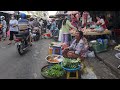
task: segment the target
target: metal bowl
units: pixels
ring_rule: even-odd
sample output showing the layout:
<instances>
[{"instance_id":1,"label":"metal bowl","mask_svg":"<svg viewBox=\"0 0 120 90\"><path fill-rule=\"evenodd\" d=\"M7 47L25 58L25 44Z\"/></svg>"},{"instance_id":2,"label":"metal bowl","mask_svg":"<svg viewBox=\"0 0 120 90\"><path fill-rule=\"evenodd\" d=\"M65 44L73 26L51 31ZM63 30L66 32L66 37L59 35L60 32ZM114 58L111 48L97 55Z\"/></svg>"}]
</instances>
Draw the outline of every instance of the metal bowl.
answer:
<instances>
[{"instance_id":1,"label":"metal bowl","mask_svg":"<svg viewBox=\"0 0 120 90\"><path fill-rule=\"evenodd\" d=\"M57 64L63 61L64 57L60 55L54 55L56 54L52 55L49 55L45 58L48 63L53 64ZM54 56L58 57L57 61L58 59L58 62L51 62L47 59L50 57L54 57Z\"/></svg>"}]
</instances>

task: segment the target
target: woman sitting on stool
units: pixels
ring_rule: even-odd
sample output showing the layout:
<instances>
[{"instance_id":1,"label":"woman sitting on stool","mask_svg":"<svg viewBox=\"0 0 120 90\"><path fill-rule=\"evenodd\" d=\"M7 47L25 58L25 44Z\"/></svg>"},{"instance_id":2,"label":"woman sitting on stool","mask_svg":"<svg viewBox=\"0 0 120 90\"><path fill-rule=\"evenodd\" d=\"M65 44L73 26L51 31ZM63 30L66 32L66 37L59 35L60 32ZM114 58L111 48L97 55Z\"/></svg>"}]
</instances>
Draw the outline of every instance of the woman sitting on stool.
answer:
<instances>
[{"instance_id":1,"label":"woman sitting on stool","mask_svg":"<svg viewBox=\"0 0 120 90\"><path fill-rule=\"evenodd\" d=\"M82 58L86 57L86 55L88 48L88 44L86 38L83 37L83 32L81 31L77 31L75 35L75 39L70 46L70 47L67 48L63 50L62 55L63 53L63 57L68 58L72 58L77 59L78 58Z\"/></svg>"}]
</instances>

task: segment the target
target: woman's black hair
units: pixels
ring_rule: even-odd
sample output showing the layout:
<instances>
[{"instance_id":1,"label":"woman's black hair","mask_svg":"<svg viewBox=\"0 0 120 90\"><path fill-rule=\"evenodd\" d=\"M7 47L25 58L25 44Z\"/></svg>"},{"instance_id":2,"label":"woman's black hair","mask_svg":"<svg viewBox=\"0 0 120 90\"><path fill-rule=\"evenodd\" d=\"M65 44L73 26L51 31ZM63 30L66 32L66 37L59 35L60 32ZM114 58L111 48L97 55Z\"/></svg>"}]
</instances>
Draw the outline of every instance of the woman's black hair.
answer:
<instances>
[{"instance_id":1,"label":"woman's black hair","mask_svg":"<svg viewBox=\"0 0 120 90\"><path fill-rule=\"evenodd\" d=\"M83 36L83 32L81 31L76 31L79 32L80 38L84 37Z\"/></svg>"},{"instance_id":2,"label":"woman's black hair","mask_svg":"<svg viewBox=\"0 0 120 90\"><path fill-rule=\"evenodd\" d=\"M67 20L67 19L66 17L63 21L63 25L65 25Z\"/></svg>"},{"instance_id":3,"label":"woman's black hair","mask_svg":"<svg viewBox=\"0 0 120 90\"><path fill-rule=\"evenodd\" d=\"M105 15L102 15L101 18L105 20L106 20L106 19Z\"/></svg>"},{"instance_id":4,"label":"woman's black hair","mask_svg":"<svg viewBox=\"0 0 120 90\"><path fill-rule=\"evenodd\" d=\"M16 20L17 16L13 14L12 14L11 17L14 17Z\"/></svg>"}]
</instances>

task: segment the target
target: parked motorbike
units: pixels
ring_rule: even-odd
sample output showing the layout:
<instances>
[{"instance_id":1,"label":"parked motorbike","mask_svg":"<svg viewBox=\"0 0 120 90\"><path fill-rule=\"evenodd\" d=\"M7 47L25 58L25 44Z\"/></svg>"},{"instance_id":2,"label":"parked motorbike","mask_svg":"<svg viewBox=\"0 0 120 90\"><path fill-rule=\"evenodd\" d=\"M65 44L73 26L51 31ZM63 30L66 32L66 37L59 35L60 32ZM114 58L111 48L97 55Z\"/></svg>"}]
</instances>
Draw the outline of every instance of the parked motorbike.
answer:
<instances>
[{"instance_id":1,"label":"parked motorbike","mask_svg":"<svg viewBox=\"0 0 120 90\"><path fill-rule=\"evenodd\" d=\"M20 55L23 55L26 50L30 47L29 40L29 35L26 37L24 32L20 32L20 33L15 35L16 37L16 39L15 40L18 52Z\"/></svg>"},{"instance_id":2,"label":"parked motorbike","mask_svg":"<svg viewBox=\"0 0 120 90\"><path fill-rule=\"evenodd\" d=\"M2 29L2 24L0 24L0 41L2 37L2 32L3 34Z\"/></svg>"},{"instance_id":3,"label":"parked motorbike","mask_svg":"<svg viewBox=\"0 0 120 90\"><path fill-rule=\"evenodd\" d=\"M38 27L34 27L32 31L33 36L33 40L36 41L38 41L41 37L41 29Z\"/></svg>"}]
</instances>

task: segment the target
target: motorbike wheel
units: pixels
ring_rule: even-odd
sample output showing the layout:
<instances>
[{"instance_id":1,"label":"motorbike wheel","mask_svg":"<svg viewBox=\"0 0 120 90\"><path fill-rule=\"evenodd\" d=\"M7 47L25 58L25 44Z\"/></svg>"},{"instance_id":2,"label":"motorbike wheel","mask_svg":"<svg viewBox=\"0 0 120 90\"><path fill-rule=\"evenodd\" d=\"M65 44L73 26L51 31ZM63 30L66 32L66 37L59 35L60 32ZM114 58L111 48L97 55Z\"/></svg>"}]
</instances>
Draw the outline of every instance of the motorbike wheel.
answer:
<instances>
[{"instance_id":1,"label":"motorbike wheel","mask_svg":"<svg viewBox=\"0 0 120 90\"><path fill-rule=\"evenodd\" d=\"M37 42L40 38L40 35L37 35Z\"/></svg>"},{"instance_id":2,"label":"motorbike wheel","mask_svg":"<svg viewBox=\"0 0 120 90\"><path fill-rule=\"evenodd\" d=\"M33 39L35 40L33 41L38 41L36 39L36 35Z\"/></svg>"},{"instance_id":3,"label":"motorbike wheel","mask_svg":"<svg viewBox=\"0 0 120 90\"><path fill-rule=\"evenodd\" d=\"M23 46L22 44L18 46L18 53L21 55L25 54L24 53Z\"/></svg>"}]
</instances>

